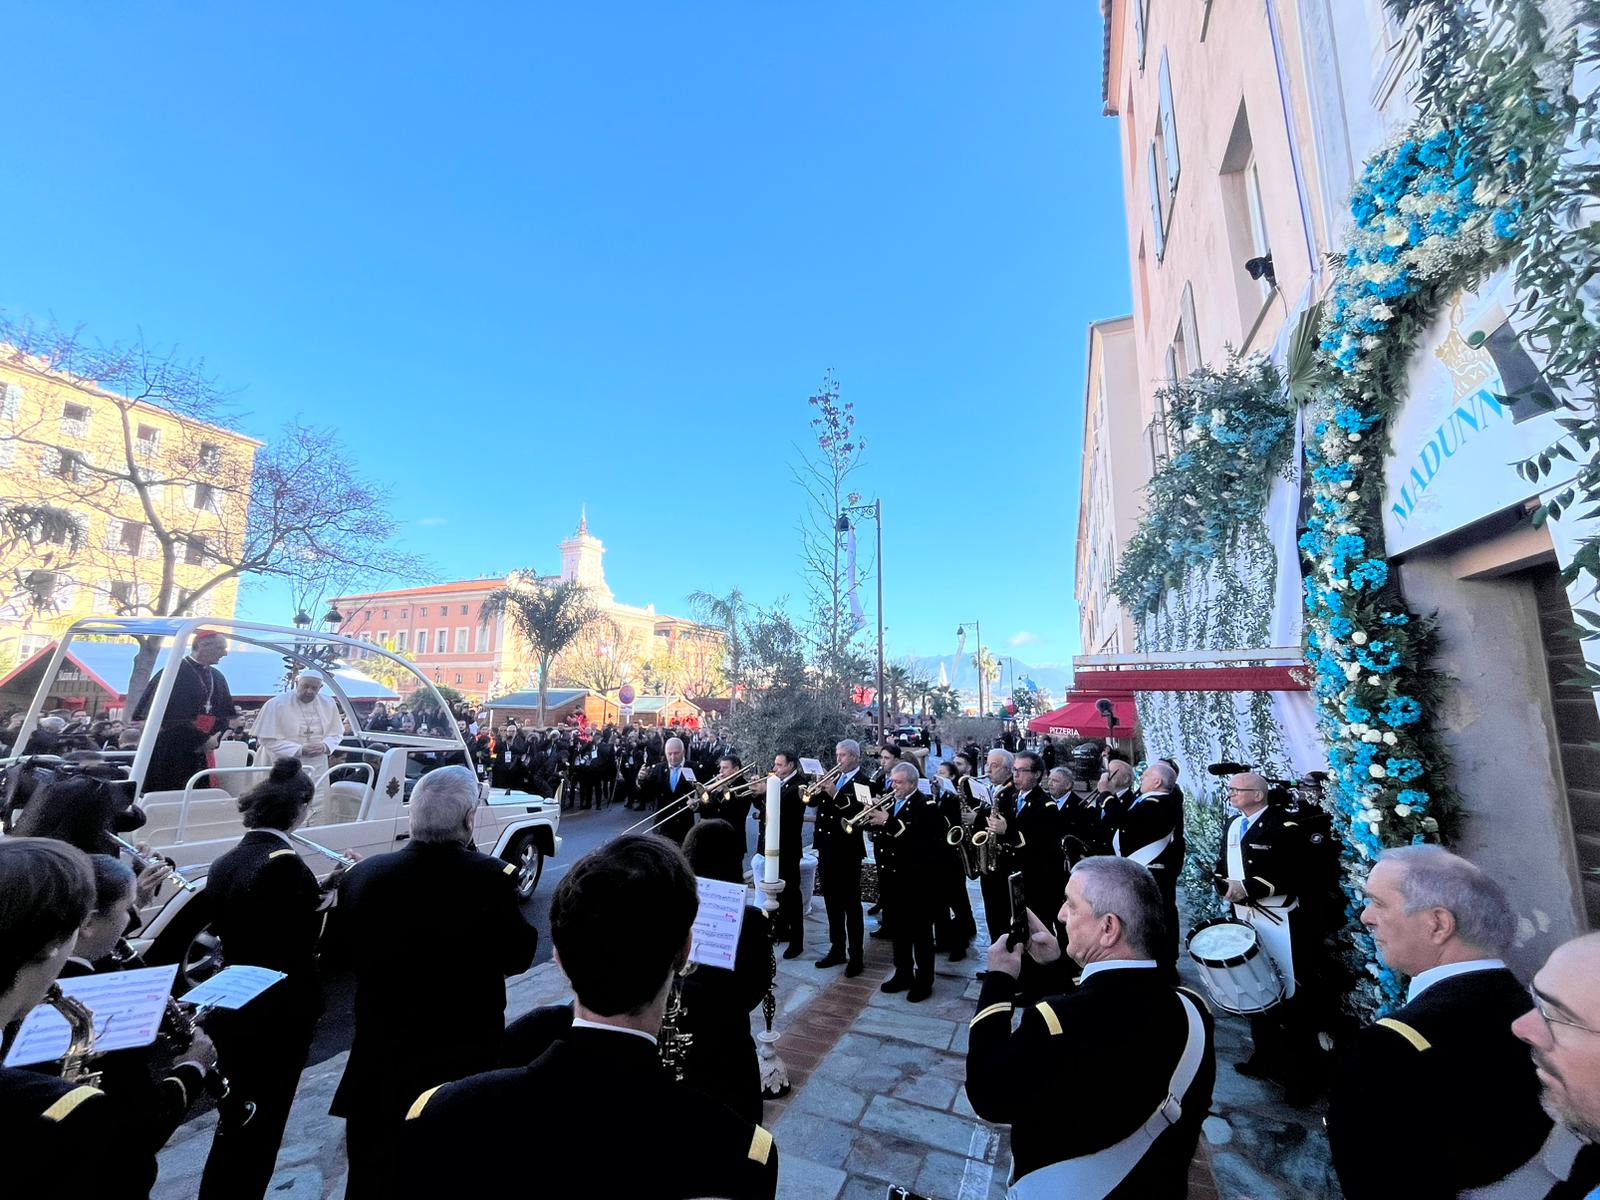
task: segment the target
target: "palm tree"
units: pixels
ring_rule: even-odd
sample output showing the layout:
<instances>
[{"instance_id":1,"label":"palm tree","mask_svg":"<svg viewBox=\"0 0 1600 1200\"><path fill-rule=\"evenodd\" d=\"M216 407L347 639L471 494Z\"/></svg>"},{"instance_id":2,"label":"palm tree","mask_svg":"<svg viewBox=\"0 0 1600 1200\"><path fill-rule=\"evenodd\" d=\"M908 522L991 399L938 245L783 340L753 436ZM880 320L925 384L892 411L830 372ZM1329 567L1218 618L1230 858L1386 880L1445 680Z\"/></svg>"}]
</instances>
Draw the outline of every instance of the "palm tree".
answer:
<instances>
[{"instance_id":1,"label":"palm tree","mask_svg":"<svg viewBox=\"0 0 1600 1200\"><path fill-rule=\"evenodd\" d=\"M885 711L885 720L898 719L899 711L898 699L901 691L909 689L913 682L910 672L903 665L891 664L885 668L883 676L885 689L888 694L888 707Z\"/></svg>"},{"instance_id":2,"label":"palm tree","mask_svg":"<svg viewBox=\"0 0 1600 1200\"><path fill-rule=\"evenodd\" d=\"M748 607L740 590L734 587L723 597L703 591L694 591L687 599L699 619L719 629L724 636L724 648L728 662L727 674L731 693L730 712L737 706L739 685L745 682L742 673L744 650L741 628L748 624Z\"/></svg>"},{"instance_id":3,"label":"palm tree","mask_svg":"<svg viewBox=\"0 0 1600 1200\"><path fill-rule=\"evenodd\" d=\"M979 715L986 717L987 713L982 702L985 690L985 684L991 684L1000 678L1001 667L987 647L980 647L972 657L971 663L979 675Z\"/></svg>"},{"instance_id":4,"label":"palm tree","mask_svg":"<svg viewBox=\"0 0 1600 1200\"><path fill-rule=\"evenodd\" d=\"M538 663L538 725L544 727L550 667L555 657L570 645L597 613L587 588L575 580L548 581L539 579L530 571L512 572L505 585L489 594L481 604L480 623L486 625L502 616L508 617L512 628L529 646Z\"/></svg>"}]
</instances>

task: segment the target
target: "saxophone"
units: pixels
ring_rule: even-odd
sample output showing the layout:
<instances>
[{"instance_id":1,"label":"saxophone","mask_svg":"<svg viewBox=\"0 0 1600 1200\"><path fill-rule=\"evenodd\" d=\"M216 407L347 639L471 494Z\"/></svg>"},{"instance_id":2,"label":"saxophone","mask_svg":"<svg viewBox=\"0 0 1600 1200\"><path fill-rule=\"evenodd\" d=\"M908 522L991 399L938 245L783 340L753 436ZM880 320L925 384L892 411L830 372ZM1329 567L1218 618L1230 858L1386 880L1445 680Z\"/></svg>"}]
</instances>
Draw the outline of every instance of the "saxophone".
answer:
<instances>
[{"instance_id":1,"label":"saxophone","mask_svg":"<svg viewBox=\"0 0 1600 1200\"><path fill-rule=\"evenodd\" d=\"M658 1037L658 1053L661 1064L675 1082L682 1082L685 1077L685 1062L693 1041L693 1034L681 1028L685 1010L681 994L681 983L683 976L693 970L696 964L690 963L674 978L664 1012L662 1024Z\"/></svg>"},{"instance_id":2,"label":"saxophone","mask_svg":"<svg viewBox=\"0 0 1600 1200\"><path fill-rule=\"evenodd\" d=\"M54 1008L67 1022L70 1032L69 1048L61 1060L61 1079L90 1087L99 1087L102 1073L89 1070L89 1061L94 1055L95 1030L93 1012L80 1001L63 993L57 984L51 983L44 1002Z\"/></svg>"}]
</instances>

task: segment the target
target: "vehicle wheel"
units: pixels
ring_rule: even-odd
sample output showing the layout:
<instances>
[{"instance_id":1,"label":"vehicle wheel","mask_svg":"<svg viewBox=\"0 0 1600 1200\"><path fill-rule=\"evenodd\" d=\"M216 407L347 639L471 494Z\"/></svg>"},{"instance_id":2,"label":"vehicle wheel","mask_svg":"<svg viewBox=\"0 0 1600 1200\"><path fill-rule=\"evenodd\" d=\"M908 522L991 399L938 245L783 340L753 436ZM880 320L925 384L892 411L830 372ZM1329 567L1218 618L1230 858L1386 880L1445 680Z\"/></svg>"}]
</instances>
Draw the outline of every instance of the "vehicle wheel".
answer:
<instances>
[{"instance_id":1,"label":"vehicle wheel","mask_svg":"<svg viewBox=\"0 0 1600 1200\"><path fill-rule=\"evenodd\" d=\"M224 965L221 941L211 927L209 908L202 897L190 901L158 938L145 959L151 965L178 963L180 968L176 985L181 993L216 974Z\"/></svg>"},{"instance_id":2,"label":"vehicle wheel","mask_svg":"<svg viewBox=\"0 0 1600 1200\"><path fill-rule=\"evenodd\" d=\"M520 835L504 852L504 859L519 866L514 879L519 900L525 901L533 894L542 875L544 860L544 854L533 833L529 831Z\"/></svg>"}]
</instances>

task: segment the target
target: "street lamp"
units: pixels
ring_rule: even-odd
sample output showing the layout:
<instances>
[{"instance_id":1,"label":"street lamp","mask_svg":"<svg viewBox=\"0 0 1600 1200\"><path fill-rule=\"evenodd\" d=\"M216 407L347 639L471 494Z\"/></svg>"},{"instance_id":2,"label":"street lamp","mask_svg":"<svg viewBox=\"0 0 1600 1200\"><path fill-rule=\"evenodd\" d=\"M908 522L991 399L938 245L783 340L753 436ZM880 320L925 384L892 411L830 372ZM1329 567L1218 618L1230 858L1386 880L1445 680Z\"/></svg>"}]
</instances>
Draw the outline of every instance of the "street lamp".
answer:
<instances>
[{"instance_id":1,"label":"street lamp","mask_svg":"<svg viewBox=\"0 0 1600 1200\"><path fill-rule=\"evenodd\" d=\"M875 563L877 602L877 670L876 674L877 726L878 743L880 747L885 744L884 671L884 634L881 500L874 500L871 505L850 505L842 509L836 521L836 534L848 533L852 527L848 513L871 514L875 523L876 537Z\"/></svg>"},{"instance_id":2,"label":"street lamp","mask_svg":"<svg viewBox=\"0 0 1600 1200\"><path fill-rule=\"evenodd\" d=\"M974 620L970 622L974 627L977 644L975 659L978 681L978 714L980 718L988 714L984 703L985 687L985 681L982 660L981 624ZM965 630L964 623L958 627L957 634L958 638L964 637ZM959 661L955 666L959 673Z\"/></svg>"}]
</instances>

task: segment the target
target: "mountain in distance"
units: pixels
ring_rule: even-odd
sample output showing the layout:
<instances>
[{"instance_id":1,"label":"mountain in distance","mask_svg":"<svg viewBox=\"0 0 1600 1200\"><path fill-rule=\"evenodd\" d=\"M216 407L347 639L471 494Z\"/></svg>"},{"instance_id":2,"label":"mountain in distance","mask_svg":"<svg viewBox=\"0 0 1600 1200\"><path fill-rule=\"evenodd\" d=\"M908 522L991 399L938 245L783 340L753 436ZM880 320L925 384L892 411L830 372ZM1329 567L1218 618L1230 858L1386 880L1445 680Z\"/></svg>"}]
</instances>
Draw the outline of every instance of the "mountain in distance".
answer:
<instances>
[{"instance_id":1,"label":"mountain in distance","mask_svg":"<svg viewBox=\"0 0 1600 1200\"><path fill-rule=\"evenodd\" d=\"M1073 672L1069 666L1049 665L1032 666L1013 656L997 656L1002 678L991 685L995 696L1000 697L1002 687L1008 696L1013 686L1022 685L1023 679L1032 678L1039 688L1049 690L1058 704L1071 686ZM978 680L976 668L971 663L973 651L969 648L958 665L955 655L917 656L896 661L909 662L918 671L937 682L942 664L948 679L958 692L976 693Z\"/></svg>"}]
</instances>

